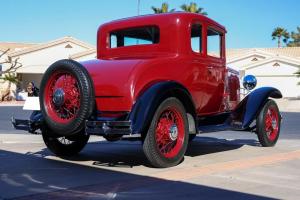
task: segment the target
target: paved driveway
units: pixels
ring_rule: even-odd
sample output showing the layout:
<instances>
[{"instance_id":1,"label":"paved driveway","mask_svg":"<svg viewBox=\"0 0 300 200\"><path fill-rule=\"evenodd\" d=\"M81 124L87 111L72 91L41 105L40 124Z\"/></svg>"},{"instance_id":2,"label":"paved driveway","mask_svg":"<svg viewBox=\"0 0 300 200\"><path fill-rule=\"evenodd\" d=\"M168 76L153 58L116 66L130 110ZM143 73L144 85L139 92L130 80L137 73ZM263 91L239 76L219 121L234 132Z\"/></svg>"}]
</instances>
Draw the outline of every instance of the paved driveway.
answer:
<instances>
[{"instance_id":1,"label":"paved driveway","mask_svg":"<svg viewBox=\"0 0 300 200\"><path fill-rule=\"evenodd\" d=\"M203 135L199 136L191 143L183 163L175 167L167 169L155 169L148 166L142 151L140 142L123 141L112 143L104 141L99 137L92 137L90 142L79 156L66 159L61 159L53 156L45 147L39 135L28 135L11 129L8 121L12 113L21 117L31 114L22 111L20 107L0 107L0 199L172 199L279 199L299 199L300 193L300 137L299 132L300 113L283 113L283 119L282 132L278 144L273 148L264 148L260 147L254 134L230 131Z\"/></svg>"}]
</instances>

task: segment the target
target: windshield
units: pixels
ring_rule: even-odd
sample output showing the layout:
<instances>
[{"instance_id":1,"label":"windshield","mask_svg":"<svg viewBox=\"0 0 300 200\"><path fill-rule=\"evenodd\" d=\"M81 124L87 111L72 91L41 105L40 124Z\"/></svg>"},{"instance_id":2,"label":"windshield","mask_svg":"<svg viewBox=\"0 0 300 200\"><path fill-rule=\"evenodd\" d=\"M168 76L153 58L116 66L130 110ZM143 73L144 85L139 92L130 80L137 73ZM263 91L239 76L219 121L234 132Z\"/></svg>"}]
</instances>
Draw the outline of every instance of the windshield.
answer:
<instances>
[{"instance_id":1,"label":"windshield","mask_svg":"<svg viewBox=\"0 0 300 200\"><path fill-rule=\"evenodd\" d=\"M155 44L159 43L159 28L155 26L144 26L146 27L142 27L130 28L116 31L112 31L110 34L110 48L115 48L128 46L139 45L148 45Z\"/></svg>"}]
</instances>

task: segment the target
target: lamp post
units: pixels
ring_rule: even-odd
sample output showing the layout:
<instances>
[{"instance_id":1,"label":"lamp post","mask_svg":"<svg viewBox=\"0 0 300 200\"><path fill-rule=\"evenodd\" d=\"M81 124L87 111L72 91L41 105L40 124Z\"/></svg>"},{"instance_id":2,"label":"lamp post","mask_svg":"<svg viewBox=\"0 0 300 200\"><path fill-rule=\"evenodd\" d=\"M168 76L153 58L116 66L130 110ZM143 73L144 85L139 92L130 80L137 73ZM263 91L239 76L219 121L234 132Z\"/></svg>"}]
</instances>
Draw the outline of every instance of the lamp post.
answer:
<instances>
[{"instance_id":1,"label":"lamp post","mask_svg":"<svg viewBox=\"0 0 300 200\"><path fill-rule=\"evenodd\" d=\"M140 13L140 0L138 0L137 14L139 17Z\"/></svg>"}]
</instances>

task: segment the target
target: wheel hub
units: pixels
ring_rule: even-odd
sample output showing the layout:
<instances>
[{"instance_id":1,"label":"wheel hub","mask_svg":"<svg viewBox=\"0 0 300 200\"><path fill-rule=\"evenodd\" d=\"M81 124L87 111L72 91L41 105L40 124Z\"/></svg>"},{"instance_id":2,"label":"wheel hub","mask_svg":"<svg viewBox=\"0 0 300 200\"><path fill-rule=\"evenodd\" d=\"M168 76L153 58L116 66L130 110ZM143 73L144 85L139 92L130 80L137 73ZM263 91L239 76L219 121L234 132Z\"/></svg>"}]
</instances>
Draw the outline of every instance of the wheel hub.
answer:
<instances>
[{"instance_id":1,"label":"wheel hub","mask_svg":"<svg viewBox=\"0 0 300 200\"><path fill-rule=\"evenodd\" d=\"M275 129L277 128L277 123L276 119L273 119L272 122L272 128Z\"/></svg>"},{"instance_id":2,"label":"wheel hub","mask_svg":"<svg viewBox=\"0 0 300 200\"><path fill-rule=\"evenodd\" d=\"M177 139L178 135L178 129L176 125L177 124L174 124L170 127L169 132L169 136L172 141L175 141Z\"/></svg>"},{"instance_id":3,"label":"wheel hub","mask_svg":"<svg viewBox=\"0 0 300 200\"><path fill-rule=\"evenodd\" d=\"M63 89L59 88L55 90L53 97L53 102L55 106L60 107L64 104L65 98L65 94Z\"/></svg>"}]
</instances>

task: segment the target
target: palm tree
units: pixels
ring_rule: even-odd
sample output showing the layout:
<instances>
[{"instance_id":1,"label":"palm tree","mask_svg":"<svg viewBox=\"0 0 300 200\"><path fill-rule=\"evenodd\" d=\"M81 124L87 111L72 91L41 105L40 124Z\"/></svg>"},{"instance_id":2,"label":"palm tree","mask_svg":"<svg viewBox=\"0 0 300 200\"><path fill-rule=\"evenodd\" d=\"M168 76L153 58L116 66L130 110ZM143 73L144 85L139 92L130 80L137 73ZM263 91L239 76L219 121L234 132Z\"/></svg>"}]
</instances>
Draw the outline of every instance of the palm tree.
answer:
<instances>
[{"instance_id":1,"label":"palm tree","mask_svg":"<svg viewBox=\"0 0 300 200\"><path fill-rule=\"evenodd\" d=\"M277 27L277 29L276 27L272 33L272 38L274 41L277 37L278 43L278 48L282 47L281 46L281 40L283 37L283 42L286 43L287 43L290 36L289 35L289 34L286 29L285 29L281 27Z\"/></svg>"},{"instance_id":2,"label":"palm tree","mask_svg":"<svg viewBox=\"0 0 300 200\"><path fill-rule=\"evenodd\" d=\"M189 5L185 4L184 3L181 7L182 10L186 12L197 13L204 15L208 15L206 14L208 13L203 11L204 9L200 7L198 7L198 6L195 2L191 2Z\"/></svg>"},{"instance_id":3,"label":"palm tree","mask_svg":"<svg viewBox=\"0 0 300 200\"><path fill-rule=\"evenodd\" d=\"M169 10L169 6L168 3L163 3L161 7L162 8L158 8L153 6L151 8L154 12L155 13L157 14L162 13L174 12L176 10L174 9Z\"/></svg>"},{"instance_id":4,"label":"palm tree","mask_svg":"<svg viewBox=\"0 0 300 200\"><path fill-rule=\"evenodd\" d=\"M300 47L300 27L297 27L297 32L292 32L291 35L292 41L290 41L287 45L290 47Z\"/></svg>"}]
</instances>

